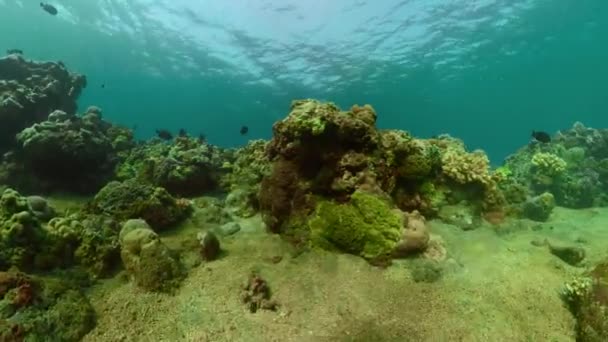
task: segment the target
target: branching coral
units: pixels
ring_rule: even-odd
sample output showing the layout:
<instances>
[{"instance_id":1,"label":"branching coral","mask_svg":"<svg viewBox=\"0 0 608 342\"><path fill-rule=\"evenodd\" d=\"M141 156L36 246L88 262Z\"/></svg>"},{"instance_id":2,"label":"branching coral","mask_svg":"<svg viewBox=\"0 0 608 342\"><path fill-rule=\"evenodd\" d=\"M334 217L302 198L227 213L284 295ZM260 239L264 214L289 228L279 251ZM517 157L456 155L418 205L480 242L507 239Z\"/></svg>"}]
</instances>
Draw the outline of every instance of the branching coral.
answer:
<instances>
[{"instance_id":1,"label":"branching coral","mask_svg":"<svg viewBox=\"0 0 608 342\"><path fill-rule=\"evenodd\" d=\"M552 153L546 153L541 152L534 154L531 161L533 166L537 169L537 171L543 175L547 176L552 177L562 174L566 170L567 164L563 159L556 155Z\"/></svg>"},{"instance_id":2,"label":"branching coral","mask_svg":"<svg viewBox=\"0 0 608 342\"><path fill-rule=\"evenodd\" d=\"M478 150L471 153L467 152L461 147L453 147L444 152L441 159L442 163L442 171L444 175L460 184L477 183L487 186L493 182L490 173L489 159L483 151Z\"/></svg>"}]
</instances>

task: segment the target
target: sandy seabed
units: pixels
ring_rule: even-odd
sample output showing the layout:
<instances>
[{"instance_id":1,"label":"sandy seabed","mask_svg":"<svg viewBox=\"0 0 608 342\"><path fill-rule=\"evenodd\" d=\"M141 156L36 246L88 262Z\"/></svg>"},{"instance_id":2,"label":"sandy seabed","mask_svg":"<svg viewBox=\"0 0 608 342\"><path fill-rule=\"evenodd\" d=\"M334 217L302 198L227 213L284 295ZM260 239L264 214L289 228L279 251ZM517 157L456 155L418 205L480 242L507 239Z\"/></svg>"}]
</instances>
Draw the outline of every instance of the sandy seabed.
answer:
<instances>
[{"instance_id":1,"label":"sandy seabed","mask_svg":"<svg viewBox=\"0 0 608 342\"><path fill-rule=\"evenodd\" d=\"M175 295L146 293L136 288L122 276L104 281L90 290L89 295L98 315L97 327L85 337L84 341L221 341L267 342L312 341L574 341L574 319L560 299L559 292L564 283L607 255L604 242L608 240L608 209L568 210L557 207L549 222L541 224L525 220L515 220L499 226L483 226L470 232L436 221L430 221L432 232L442 237L448 251L448 260L444 262L443 278L431 283L413 281L409 261L398 261L385 270L371 266L358 257L321 251L310 251L296 256L291 247L278 237L264 232L262 221L257 217L240 222L243 230L221 241L227 253L221 259L194 267ZM280 307L276 312L261 310L252 314L240 299L241 285L253 269L267 280ZM583 246L587 251L587 258L581 268L570 266L551 254L546 247L535 247L530 241L547 238L551 241ZM201 230L186 222L182 227L162 237L166 244L176 247ZM278 256L283 257L279 263L270 262Z\"/></svg>"}]
</instances>

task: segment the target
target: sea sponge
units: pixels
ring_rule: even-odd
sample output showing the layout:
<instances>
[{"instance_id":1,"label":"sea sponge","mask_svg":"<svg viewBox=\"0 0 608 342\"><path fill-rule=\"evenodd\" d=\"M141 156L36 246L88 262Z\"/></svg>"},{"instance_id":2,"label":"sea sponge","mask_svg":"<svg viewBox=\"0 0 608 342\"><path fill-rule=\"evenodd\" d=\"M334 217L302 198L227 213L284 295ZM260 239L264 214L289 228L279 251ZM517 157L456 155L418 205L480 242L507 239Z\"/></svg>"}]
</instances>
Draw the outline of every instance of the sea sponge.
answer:
<instances>
[{"instance_id":1,"label":"sea sponge","mask_svg":"<svg viewBox=\"0 0 608 342\"><path fill-rule=\"evenodd\" d=\"M352 194L350 202L342 204L327 200L320 201L317 205L316 210L308 224L311 231L311 239L313 244L328 249L337 249L349 253L361 256L369 260L381 259L389 257L400 240L403 226L403 217L392 210L388 203L376 196L362 191L357 191Z\"/></svg>"},{"instance_id":2,"label":"sea sponge","mask_svg":"<svg viewBox=\"0 0 608 342\"><path fill-rule=\"evenodd\" d=\"M533 166L535 167L540 174L553 177L562 174L566 169L567 165L566 161L552 153L537 152L539 153L534 154L531 161Z\"/></svg>"}]
</instances>

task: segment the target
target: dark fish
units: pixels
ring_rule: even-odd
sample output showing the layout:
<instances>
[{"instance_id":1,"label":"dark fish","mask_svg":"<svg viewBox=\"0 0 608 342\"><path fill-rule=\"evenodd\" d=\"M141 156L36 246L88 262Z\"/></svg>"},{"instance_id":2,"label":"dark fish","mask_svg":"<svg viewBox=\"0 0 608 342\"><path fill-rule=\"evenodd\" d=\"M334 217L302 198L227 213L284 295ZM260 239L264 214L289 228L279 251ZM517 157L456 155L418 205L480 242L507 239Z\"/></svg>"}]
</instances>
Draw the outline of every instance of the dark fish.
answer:
<instances>
[{"instance_id":1,"label":"dark fish","mask_svg":"<svg viewBox=\"0 0 608 342\"><path fill-rule=\"evenodd\" d=\"M183 128L180 128L178 132L178 136L181 137L187 137L188 135L187 131Z\"/></svg>"},{"instance_id":2,"label":"dark fish","mask_svg":"<svg viewBox=\"0 0 608 342\"><path fill-rule=\"evenodd\" d=\"M58 10L53 6L47 3L42 3L41 1L40 5L43 10L52 15L56 15L58 14Z\"/></svg>"},{"instance_id":3,"label":"dark fish","mask_svg":"<svg viewBox=\"0 0 608 342\"><path fill-rule=\"evenodd\" d=\"M205 143L207 139L205 134L204 133L200 133L198 137L199 142L201 143Z\"/></svg>"},{"instance_id":4,"label":"dark fish","mask_svg":"<svg viewBox=\"0 0 608 342\"><path fill-rule=\"evenodd\" d=\"M242 126L240 130L240 134L242 135L246 135L247 134L249 130L248 126Z\"/></svg>"},{"instance_id":5,"label":"dark fish","mask_svg":"<svg viewBox=\"0 0 608 342\"><path fill-rule=\"evenodd\" d=\"M532 131L532 132L531 136L536 140L542 143L549 143L551 140L551 138L549 134L545 132L541 131Z\"/></svg>"},{"instance_id":6,"label":"dark fish","mask_svg":"<svg viewBox=\"0 0 608 342\"><path fill-rule=\"evenodd\" d=\"M8 54L17 54L22 55L23 53L23 51L19 49L9 49L5 52Z\"/></svg>"},{"instance_id":7,"label":"dark fish","mask_svg":"<svg viewBox=\"0 0 608 342\"><path fill-rule=\"evenodd\" d=\"M157 136L162 139L165 140L172 140L173 138L172 134L167 130L166 129L162 129L158 130L157 128L156 132Z\"/></svg>"},{"instance_id":8,"label":"dark fish","mask_svg":"<svg viewBox=\"0 0 608 342\"><path fill-rule=\"evenodd\" d=\"M105 88L105 84L102 83L101 86L101 88Z\"/></svg>"}]
</instances>

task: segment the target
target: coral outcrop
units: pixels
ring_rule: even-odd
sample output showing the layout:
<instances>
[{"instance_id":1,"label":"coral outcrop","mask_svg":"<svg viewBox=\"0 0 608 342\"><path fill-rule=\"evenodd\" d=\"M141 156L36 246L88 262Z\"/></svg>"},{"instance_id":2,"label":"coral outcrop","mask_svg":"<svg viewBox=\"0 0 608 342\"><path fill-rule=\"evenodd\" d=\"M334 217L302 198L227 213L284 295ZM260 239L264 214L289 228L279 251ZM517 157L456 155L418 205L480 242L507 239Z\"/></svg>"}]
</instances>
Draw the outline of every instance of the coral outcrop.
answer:
<instances>
[{"instance_id":1,"label":"coral outcrop","mask_svg":"<svg viewBox=\"0 0 608 342\"><path fill-rule=\"evenodd\" d=\"M14 147L14 138L16 134L25 128L35 123L45 120L50 113L55 110L61 110L69 114L75 114L77 107L76 101L86 84L86 78L82 75L69 72L61 62L39 62L29 61L16 54L13 54L0 59L0 155Z\"/></svg>"},{"instance_id":2,"label":"coral outcrop","mask_svg":"<svg viewBox=\"0 0 608 342\"><path fill-rule=\"evenodd\" d=\"M465 202L474 209L476 215L487 212L494 213L494 217L501 217L505 200L495 176L491 173L487 156L482 151L468 152L461 141L448 137L424 140L415 138L406 132L394 130L381 131L375 128L376 114L372 106L353 106L349 111L341 111L335 104L309 100L293 101L289 116L273 125L273 138L268 145L268 158L272 164L271 171L263 178L259 194L260 211L269 230L300 242L311 237L301 233L305 221L322 223L332 220L330 212L335 211L349 220L328 223L331 229L316 229L328 235L323 238L339 249L373 260L389 254L402 237L402 224L389 225L399 228L384 230L382 223L359 217L375 210L371 205L358 208L357 202L364 193L387 203L388 208L395 205L402 210L428 216L436 215L443 204ZM378 238L384 239L381 248L367 247L360 241ZM343 243L333 233L339 234L342 228L349 232L343 234L355 240ZM358 230L349 231L351 224ZM385 217L388 221L392 214Z\"/></svg>"},{"instance_id":3,"label":"coral outcrop","mask_svg":"<svg viewBox=\"0 0 608 342\"><path fill-rule=\"evenodd\" d=\"M140 181L163 187L173 195L186 196L200 195L204 193L218 190L221 177L227 172L223 167L225 161L230 160L230 153L212 145L200 139L186 136L178 136L171 143L156 140L140 145L131 151L125 161L117 167L117 176L121 179L138 178Z\"/></svg>"},{"instance_id":4,"label":"coral outcrop","mask_svg":"<svg viewBox=\"0 0 608 342\"><path fill-rule=\"evenodd\" d=\"M522 185L530 190L530 195L539 195L545 192L553 193L557 205L573 208L581 208L608 205L608 197L605 193L608 189L608 130L588 128L580 123L575 123L572 128L557 133L550 143L532 143L522 148L508 158L503 168L508 169L511 175L512 184L516 183Z\"/></svg>"},{"instance_id":5,"label":"coral outcrop","mask_svg":"<svg viewBox=\"0 0 608 342\"><path fill-rule=\"evenodd\" d=\"M99 191L92 201L88 206L87 210L92 213L108 215L119 221L125 221L129 219L144 219L154 230L161 230L176 224L190 215L192 208L190 201L185 199L177 199L172 196L163 187L156 187L146 183L142 183L135 179L131 179L123 182L113 181L109 183Z\"/></svg>"},{"instance_id":6,"label":"coral outcrop","mask_svg":"<svg viewBox=\"0 0 608 342\"><path fill-rule=\"evenodd\" d=\"M237 149L234 154L234 162L224 162L223 167L227 172L221 180L222 188L229 192L226 198L226 207L235 215L242 217L248 217L254 215L259 209L258 196L262 179L270 173L271 165L266 152L268 142L261 140L255 140L249 142L245 147Z\"/></svg>"},{"instance_id":7,"label":"coral outcrop","mask_svg":"<svg viewBox=\"0 0 608 342\"><path fill-rule=\"evenodd\" d=\"M101 277L110 275L116 263L118 254L118 245L117 240L119 228L116 222L109 217L88 215L77 213L66 216L57 216L46 222L32 209L31 198L24 197L12 189L5 189L0 198L0 270L9 270L12 266L24 271L46 271L78 265L95 277Z\"/></svg>"},{"instance_id":8,"label":"coral outcrop","mask_svg":"<svg viewBox=\"0 0 608 342\"><path fill-rule=\"evenodd\" d=\"M8 169L8 183L23 191L50 191L55 190L85 193L95 192L113 176L114 167L119 158L119 154L133 145L131 130L112 125L101 118L101 111L96 107L91 107L81 116L73 115L57 110L48 115L46 120L26 128L16 135L17 146L10 158L6 158L4 167Z\"/></svg>"},{"instance_id":9,"label":"coral outcrop","mask_svg":"<svg viewBox=\"0 0 608 342\"><path fill-rule=\"evenodd\" d=\"M120 235L121 257L126 270L137 286L147 291L170 292L174 290L186 274L177 256L174 252L167 247L145 221L138 219L133 219L125 222L121 230Z\"/></svg>"}]
</instances>

